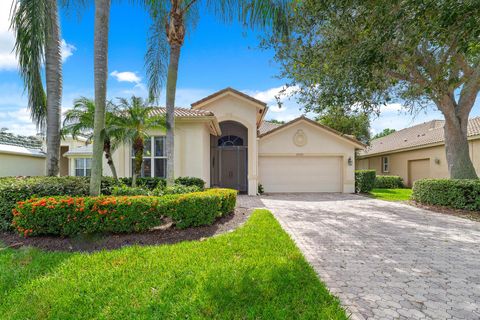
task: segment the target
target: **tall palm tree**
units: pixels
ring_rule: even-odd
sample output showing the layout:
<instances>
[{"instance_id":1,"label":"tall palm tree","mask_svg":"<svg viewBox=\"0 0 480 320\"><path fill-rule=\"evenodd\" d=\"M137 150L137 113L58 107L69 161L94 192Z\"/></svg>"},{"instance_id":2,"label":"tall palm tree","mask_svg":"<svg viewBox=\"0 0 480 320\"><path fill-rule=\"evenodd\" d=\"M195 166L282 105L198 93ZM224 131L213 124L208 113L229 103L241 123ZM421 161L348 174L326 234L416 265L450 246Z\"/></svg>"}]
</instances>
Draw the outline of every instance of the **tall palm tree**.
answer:
<instances>
[{"instance_id":1,"label":"tall palm tree","mask_svg":"<svg viewBox=\"0 0 480 320\"><path fill-rule=\"evenodd\" d=\"M167 69L166 92L166 117L167 129L166 144L167 166L167 184L174 184L174 112L179 60L187 29L194 26L201 2L212 12L228 22L236 18L252 27L274 27L276 32L288 33L287 15L296 1L289 0L167 0L145 0L153 22L150 33L148 48L146 55L146 66L149 84L150 99L157 100L160 92L165 69ZM168 42L168 49L164 44ZM168 63L166 58L168 54Z\"/></svg>"},{"instance_id":2,"label":"tall palm tree","mask_svg":"<svg viewBox=\"0 0 480 320\"><path fill-rule=\"evenodd\" d=\"M84 97L74 100L74 107L66 112L63 124L62 135L70 134L74 138L79 135L87 136L88 140L93 140L93 134L95 111L95 104L94 100ZM118 145L115 141L115 138L109 130L110 126L115 115L116 106L112 102L108 101L106 105L106 126L104 132L104 138L103 151L108 164L114 178L117 179L117 175L116 168L113 161L112 154L115 149Z\"/></svg>"},{"instance_id":3,"label":"tall palm tree","mask_svg":"<svg viewBox=\"0 0 480 320\"><path fill-rule=\"evenodd\" d=\"M32 119L38 128L42 129L46 126L47 158L47 175L52 176L58 175L59 171L60 145L60 130L62 83L62 72L61 49L59 19L57 0L15 0L12 6L11 17L11 27L16 35L15 50L19 65L20 74L23 79L25 87L28 93L28 105ZM45 67L46 95L43 85L41 73L43 63Z\"/></svg>"},{"instance_id":4,"label":"tall palm tree","mask_svg":"<svg viewBox=\"0 0 480 320\"><path fill-rule=\"evenodd\" d=\"M110 11L111 0L95 0L95 8L94 61L95 109L93 140L93 146L92 163L90 183L90 195L99 195L102 175L102 156L104 144L104 137L106 101L108 70L108 39Z\"/></svg>"},{"instance_id":5,"label":"tall palm tree","mask_svg":"<svg viewBox=\"0 0 480 320\"><path fill-rule=\"evenodd\" d=\"M129 99L119 98L119 110L110 125L110 133L115 136L119 143L131 144L134 154L134 172L132 180L132 186L136 186L136 181L141 172L143 160L144 147L145 141L149 136L148 132L152 130L165 130L165 117L153 114L154 107L151 106L140 97L133 96Z\"/></svg>"}]
</instances>

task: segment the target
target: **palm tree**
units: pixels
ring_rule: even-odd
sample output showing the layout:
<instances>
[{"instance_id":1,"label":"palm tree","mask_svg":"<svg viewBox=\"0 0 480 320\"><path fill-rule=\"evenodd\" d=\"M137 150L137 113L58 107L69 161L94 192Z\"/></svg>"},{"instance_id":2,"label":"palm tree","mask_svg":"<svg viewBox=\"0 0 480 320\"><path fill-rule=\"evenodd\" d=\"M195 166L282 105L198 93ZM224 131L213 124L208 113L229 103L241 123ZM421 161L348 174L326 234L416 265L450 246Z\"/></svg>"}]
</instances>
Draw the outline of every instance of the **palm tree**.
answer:
<instances>
[{"instance_id":1,"label":"palm tree","mask_svg":"<svg viewBox=\"0 0 480 320\"><path fill-rule=\"evenodd\" d=\"M94 100L84 97L74 100L74 107L66 112L63 124L62 135L70 134L74 138L79 135L87 136L89 141L93 139L93 134L95 111L95 104ZM115 141L115 138L109 130L110 126L115 115L116 106L110 101L106 105L106 126L104 132L104 139L103 150L108 164L111 170L113 177L117 180L117 172L112 157L112 153L118 145Z\"/></svg>"},{"instance_id":2,"label":"palm tree","mask_svg":"<svg viewBox=\"0 0 480 320\"><path fill-rule=\"evenodd\" d=\"M38 128L42 129L46 126L47 158L47 175L54 176L59 174L60 140L61 98L62 94L62 72L61 49L59 19L57 0L17 0L12 4L11 21L11 27L16 35L15 50L19 65L20 74L23 79L25 87L28 93L28 106L32 119ZM43 85L41 73L43 63L45 65L46 95Z\"/></svg>"},{"instance_id":3,"label":"palm tree","mask_svg":"<svg viewBox=\"0 0 480 320\"><path fill-rule=\"evenodd\" d=\"M95 97L95 111L93 137L93 146L92 163L90 183L90 195L99 195L102 175L102 156L104 145L104 137L106 101L108 70L108 36L109 28L110 8L111 0L95 0L95 13L94 56L94 75Z\"/></svg>"},{"instance_id":4,"label":"palm tree","mask_svg":"<svg viewBox=\"0 0 480 320\"><path fill-rule=\"evenodd\" d=\"M146 55L146 66L149 84L150 99L157 101L165 72L166 56L169 55L168 61L166 91L166 119L167 129L166 144L167 166L167 184L174 184L174 112L179 60L187 29L195 24L198 13L199 6L202 1L196 0L146 0L153 23L150 32L148 48ZM287 15L294 3L292 0L203 0L206 7L226 21L231 21L236 17L241 21L248 24L252 27L256 26L263 27L273 26L276 32L288 33Z\"/></svg>"},{"instance_id":5,"label":"palm tree","mask_svg":"<svg viewBox=\"0 0 480 320\"><path fill-rule=\"evenodd\" d=\"M134 154L134 172L132 180L132 186L136 186L136 181L141 172L143 160L144 147L145 141L149 136L148 132L152 130L165 130L165 117L153 114L154 107L151 106L140 97L131 96L130 100L119 98L119 110L110 125L109 131L115 136L119 143L131 144Z\"/></svg>"}]
</instances>

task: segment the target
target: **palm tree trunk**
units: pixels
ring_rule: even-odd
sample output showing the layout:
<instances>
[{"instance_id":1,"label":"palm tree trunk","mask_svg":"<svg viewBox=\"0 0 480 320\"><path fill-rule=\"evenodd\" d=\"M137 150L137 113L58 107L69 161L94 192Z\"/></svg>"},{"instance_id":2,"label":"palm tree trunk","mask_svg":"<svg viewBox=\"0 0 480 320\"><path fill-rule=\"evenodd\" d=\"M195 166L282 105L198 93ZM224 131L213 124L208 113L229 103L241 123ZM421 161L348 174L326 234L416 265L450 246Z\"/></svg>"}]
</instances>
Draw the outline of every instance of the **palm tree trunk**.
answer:
<instances>
[{"instance_id":1,"label":"palm tree trunk","mask_svg":"<svg viewBox=\"0 0 480 320\"><path fill-rule=\"evenodd\" d=\"M50 0L47 2L50 22L47 29L47 35L45 53L46 81L47 97L46 141L47 145L47 176L57 176L59 172L60 144L61 101L62 93L62 67L60 43L60 32L58 11L57 0Z\"/></svg>"},{"instance_id":2,"label":"palm tree trunk","mask_svg":"<svg viewBox=\"0 0 480 320\"><path fill-rule=\"evenodd\" d=\"M143 161L144 144L144 140L139 137L134 140L134 143L133 147L135 156L134 167L134 172L132 178L132 187L136 187L136 183L137 179L141 172L141 169Z\"/></svg>"},{"instance_id":3,"label":"palm tree trunk","mask_svg":"<svg viewBox=\"0 0 480 320\"><path fill-rule=\"evenodd\" d=\"M93 140L93 148L92 163L90 185L90 194L94 196L100 194L101 181L102 175L103 146L104 138L103 133L105 126L106 95L107 89L108 65L108 38L109 26L110 8L111 0L95 0L95 23L94 46L94 75L95 97L95 114Z\"/></svg>"},{"instance_id":4,"label":"palm tree trunk","mask_svg":"<svg viewBox=\"0 0 480 320\"><path fill-rule=\"evenodd\" d=\"M167 185L171 185L174 184L175 175L174 174L174 134L175 126L174 113L176 89L178 72L178 68L181 49L181 46L177 45L173 45L170 49L170 55L167 79L166 102L166 124L167 128L166 133L166 144L167 166Z\"/></svg>"},{"instance_id":5,"label":"palm tree trunk","mask_svg":"<svg viewBox=\"0 0 480 320\"><path fill-rule=\"evenodd\" d=\"M111 143L110 138L105 138L104 143L104 147L105 157L112 173L113 178L117 180L118 178L115 165L114 164L112 157Z\"/></svg>"}]
</instances>

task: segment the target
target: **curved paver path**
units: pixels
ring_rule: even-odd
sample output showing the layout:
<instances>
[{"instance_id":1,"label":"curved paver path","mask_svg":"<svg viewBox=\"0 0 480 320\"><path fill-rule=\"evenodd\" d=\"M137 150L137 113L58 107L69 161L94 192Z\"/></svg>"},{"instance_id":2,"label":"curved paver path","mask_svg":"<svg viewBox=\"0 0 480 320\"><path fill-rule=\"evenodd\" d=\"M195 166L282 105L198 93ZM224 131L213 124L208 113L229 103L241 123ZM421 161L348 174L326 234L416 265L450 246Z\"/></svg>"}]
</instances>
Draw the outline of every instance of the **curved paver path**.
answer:
<instances>
[{"instance_id":1,"label":"curved paver path","mask_svg":"<svg viewBox=\"0 0 480 320\"><path fill-rule=\"evenodd\" d=\"M354 195L332 194L287 194L262 197L263 204L273 212L283 226L292 236L322 279L352 315L352 319L480 319L480 223L428 211L402 204L376 200Z\"/></svg>"}]
</instances>

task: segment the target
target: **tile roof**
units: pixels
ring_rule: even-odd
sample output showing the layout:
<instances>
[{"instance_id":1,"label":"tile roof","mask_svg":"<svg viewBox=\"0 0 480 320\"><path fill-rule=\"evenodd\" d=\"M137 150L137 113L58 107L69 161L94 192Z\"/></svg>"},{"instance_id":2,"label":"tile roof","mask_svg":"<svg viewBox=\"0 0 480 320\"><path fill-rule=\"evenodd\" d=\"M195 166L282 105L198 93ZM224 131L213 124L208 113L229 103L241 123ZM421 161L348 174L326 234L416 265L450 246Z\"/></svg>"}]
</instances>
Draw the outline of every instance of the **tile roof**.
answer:
<instances>
[{"instance_id":1,"label":"tile roof","mask_svg":"<svg viewBox=\"0 0 480 320\"><path fill-rule=\"evenodd\" d=\"M196 110L178 107L174 109L174 111L175 117L179 117L180 118L184 117L186 118L193 117L197 117L214 116L214 115L211 111L201 110ZM154 110L152 115L165 115L166 113L166 108L164 107L156 107Z\"/></svg>"},{"instance_id":2,"label":"tile roof","mask_svg":"<svg viewBox=\"0 0 480 320\"><path fill-rule=\"evenodd\" d=\"M90 145L81 146L68 151L69 152L64 153L63 156L83 155L89 155L93 154L93 149L92 144L88 144Z\"/></svg>"},{"instance_id":3,"label":"tile roof","mask_svg":"<svg viewBox=\"0 0 480 320\"><path fill-rule=\"evenodd\" d=\"M28 148L26 149L42 150L42 141L36 137L32 136L27 136L17 135L3 131L0 131L0 145L7 145Z\"/></svg>"},{"instance_id":4,"label":"tile roof","mask_svg":"<svg viewBox=\"0 0 480 320\"><path fill-rule=\"evenodd\" d=\"M242 96L242 97L262 106L266 107L266 103L244 93L230 87L225 88L214 93L191 104L192 108L202 103L212 99L227 92L229 92Z\"/></svg>"},{"instance_id":5,"label":"tile roof","mask_svg":"<svg viewBox=\"0 0 480 320\"><path fill-rule=\"evenodd\" d=\"M277 128L278 127L282 126L284 124L275 123L267 121L263 121L260 125L258 129L258 134L261 135L265 134L270 131Z\"/></svg>"},{"instance_id":6,"label":"tile roof","mask_svg":"<svg viewBox=\"0 0 480 320\"><path fill-rule=\"evenodd\" d=\"M408 148L412 148L426 146L431 144L444 142L444 132L443 128L445 120L434 120L400 130L384 137L372 140L369 146L358 154L361 156L368 156L376 154L399 150ZM480 117L469 119L467 136L473 136L480 135Z\"/></svg>"}]
</instances>

